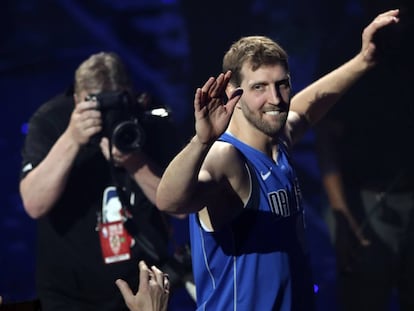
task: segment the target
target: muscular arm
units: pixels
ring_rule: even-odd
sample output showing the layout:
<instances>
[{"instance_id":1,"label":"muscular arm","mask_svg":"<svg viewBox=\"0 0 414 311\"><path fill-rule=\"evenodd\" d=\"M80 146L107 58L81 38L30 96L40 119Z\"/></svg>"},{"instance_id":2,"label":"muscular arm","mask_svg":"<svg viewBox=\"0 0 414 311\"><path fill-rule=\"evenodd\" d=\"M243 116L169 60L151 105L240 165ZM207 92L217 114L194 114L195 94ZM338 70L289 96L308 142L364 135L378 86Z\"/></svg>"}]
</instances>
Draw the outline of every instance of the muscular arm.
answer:
<instances>
[{"instance_id":1,"label":"muscular arm","mask_svg":"<svg viewBox=\"0 0 414 311\"><path fill-rule=\"evenodd\" d=\"M340 149L339 147L342 142L341 137L343 135L344 129L340 121L335 120L325 119L316 128L316 153L321 173L322 184L330 206L334 213L337 227L343 224L337 221L341 219L345 220L352 232L362 245L368 245L369 241L365 239L361 229L348 204L347 195L345 189L344 180L342 174L342 169L339 158Z\"/></svg>"},{"instance_id":2,"label":"muscular arm","mask_svg":"<svg viewBox=\"0 0 414 311\"><path fill-rule=\"evenodd\" d=\"M155 205L156 199L156 191L160 181L161 177L161 169L143 152L140 151L130 157L122 164L125 168L142 190L148 199Z\"/></svg>"},{"instance_id":3,"label":"muscular arm","mask_svg":"<svg viewBox=\"0 0 414 311\"><path fill-rule=\"evenodd\" d=\"M24 207L29 216L33 218L39 218L48 212L60 197L66 186L68 177L70 173L74 160L82 145L86 144L92 136L101 130L101 125L100 112L95 109L97 102L88 102L84 101L76 105L71 115L71 119L67 128L52 147L44 159L20 181L20 194L22 198Z\"/></svg>"},{"instance_id":4,"label":"muscular arm","mask_svg":"<svg viewBox=\"0 0 414 311\"><path fill-rule=\"evenodd\" d=\"M341 173L337 170L326 173L322 175L322 179L323 185L327 195L329 203L334 212L341 214L347 221L352 231L358 239L363 246L369 243L364 237L360 228L356 220L348 207Z\"/></svg>"},{"instance_id":5,"label":"muscular arm","mask_svg":"<svg viewBox=\"0 0 414 311\"><path fill-rule=\"evenodd\" d=\"M237 90L229 97L229 101L223 102L223 96L232 73L228 72L215 78L209 78L202 88L196 90L194 101L196 134L190 142L173 160L168 166L162 177L157 193L156 201L159 209L165 211L176 213L189 213L199 211L205 207L209 208L208 203L214 201L216 207L219 203L213 199L222 194L223 189L231 191L226 182L231 171L229 163L237 167L237 163L227 162L231 156L221 148L217 148L220 144L214 142L226 129L237 102L242 94L242 90Z\"/></svg>"},{"instance_id":6,"label":"muscular arm","mask_svg":"<svg viewBox=\"0 0 414 311\"><path fill-rule=\"evenodd\" d=\"M156 193L162 174L162 169L155 161L144 152L140 150L131 153L123 154L116 148L112 146L112 155L115 166L122 166L135 181L149 201L155 205L156 205ZM109 143L108 139L104 137L100 143L101 150L106 159L109 161L110 157L109 152ZM186 214L173 214L172 216L179 218L185 218Z\"/></svg>"},{"instance_id":7,"label":"muscular arm","mask_svg":"<svg viewBox=\"0 0 414 311\"><path fill-rule=\"evenodd\" d=\"M162 170L157 163L154 162L146 153L141 150L126 154L122 153L113 146L112 153L113 161L116 166L122 166L137 184L150 202L156 205L156 193L162 174ZM110 157L109 152L109 144L108 139L104 137L100 143L101 150L108 162ZM185 218L186 214L173 214L172 216L179 218Z\"/></svg>"},{"instance_id":8,"label":"muscular arm","mask_svg":"<svg viewBox=\"0 0 414 311\"><path fill-rule=\"evenodd\" d=\"M337 101L370 67L361 54L359 54L338 68L329 73L307 87L292 98L291 109L306 117L310 125L315 124Z\"/></svg>"},{"instance_id":9,"label":"muscular arm","mask_svg":"<svg viewBox=\"0 0 414 311\"><path fill-rule=\"evenodd\" d=\"M217 142L213 144L206 154L208 146L199 145L198 137L194 137L187 147L173 161L163 177L157 193L158 205L161 209L165 208L184 213L199 212L199 216L205 226L212 230L216 230L233 219L247 203L250 193L250 180L244 159L232 145L224 142Z\"/></svg>"},{"instance_id":10,"label":"muscular arm","mask_svg":"<svg viewBox=\"0 0 414 311\"><path fill-rule=\"evenodd\" d=\"M292 98L290 109L306 119L309 125L312 126L322 118L326 113L350 87L362 77L368 70L374 66L376 62L375 53L375 45L373 41L374 34L377 30L390 24L398 22L398 10L391 10L377 16L364 30L362 34L362 46L360 52L354 57L336 69L327 74L301 91ZM300 131L292 134L294 142L304 131Z\"/></svg>"},{"instance_id":11,"label":"muscular arm","mask_svg":"<svg viewBox=\"0 0 414 311\"><path fill-rule=\"evenodd\" d=\"M67 179L80 146L72 140L68 133L64 133L59 139L42 162L23 178L20 184L20 192L26 212L33 218L38 218L47 213L58 199L61 195L66 186Z\"/></svg>"},{"instance_id":12,"label":"muscular arm","mask_svg":"<svg viewBox=\"0 0 414 311\"><path fill-rule=\"evenodd\" d=\"M198 180L200 175L201 180L208 181L208 172L200 172L203 162L212 144L203 144L196 135L185 148L171 161L163 175L157 191L156 201L159 209L164 211L176 213L185 213L196 212L203 208L196 199L196 193L199 186Z\"/></svg>"}]
</instances>

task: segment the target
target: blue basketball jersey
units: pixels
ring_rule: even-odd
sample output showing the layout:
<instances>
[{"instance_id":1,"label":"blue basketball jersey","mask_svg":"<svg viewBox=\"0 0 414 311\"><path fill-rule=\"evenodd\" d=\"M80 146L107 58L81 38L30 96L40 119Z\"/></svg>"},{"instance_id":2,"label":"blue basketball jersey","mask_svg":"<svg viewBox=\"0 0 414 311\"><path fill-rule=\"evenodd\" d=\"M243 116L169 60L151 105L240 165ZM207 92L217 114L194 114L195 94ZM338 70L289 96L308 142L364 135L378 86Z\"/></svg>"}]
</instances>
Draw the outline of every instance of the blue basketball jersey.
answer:
<instances>
[{"instance_id":1,"label":"blue basketball jersey","mask_svg":"<svg viewBox=\"0 0 414 311\"><path fill-rule=\"evenodd\" d=\"M196 284L198 310L220 311L225 310L277 310L284 311L313 310L313 289L308 264L308 258L305 250L303 212L297 178L291 165L287 148L282 142L278 146L277 162L261 152L243 143L228 133L224 133L220 139L235 146L246 159L251 177L252 190L249 201L243 211L234 221L218 231L210 232L203 229L196 213L190 215L190 233L194 275Z\"/></svg>"}]
</instances>

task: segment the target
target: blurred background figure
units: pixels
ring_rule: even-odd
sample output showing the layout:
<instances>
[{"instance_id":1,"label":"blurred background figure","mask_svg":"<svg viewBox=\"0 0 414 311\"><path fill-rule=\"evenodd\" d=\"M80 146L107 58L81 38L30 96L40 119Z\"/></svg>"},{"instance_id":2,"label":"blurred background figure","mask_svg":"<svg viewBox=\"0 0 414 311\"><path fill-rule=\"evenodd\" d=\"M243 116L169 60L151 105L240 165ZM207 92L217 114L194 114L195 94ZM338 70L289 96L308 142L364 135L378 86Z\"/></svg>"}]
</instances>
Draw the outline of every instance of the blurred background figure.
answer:
<instances>
[{"instance_id":1,"label":"blurred background figure","mask_svg":"<svg viewBox=\"0 0 414 311\"><path fill-rule=\"evenodd\" d=\"M90 55L76 70L74 76L74 86L64 93L56 96L40 106L30 119L27 135L23 146L20 191L25 210L32 218L37 220L36 290L43 310L87 310L126 310L122 297L113 284L119 277L131 284L138 284L136 261L145 260L150 266L156 265L171 273L171 290L182 284L181 279L185 273L191 275L191 266L185 271L184 264L168 254L171 235L169 216L159 212L155 206L155 194L163 168L167 165L179 146L174 128L168 118L168 112L158 113L162 107L152 109L141 94L137 95L132 87L128 71L119 56L112 52L101 52Z\"/></svg>"},{"instance_id":2,"label":"blurred background figure","mask_svg":"<svg viewBox=\"0 0 414 311\"><path fill-rule=\"evenodd\" d=\"M319 125L316 132L316 148L321 170L321 180L326 193L327 203L332 209L327 214L336 250L337 270L340 306L346 311L371 310L414 310L414 288L411 281L414 276L414 155L410 142L414 134L414 128L413 49L408 39L413 37L413 5L407 2L401 4L401 23L378 33L375 42L379 49L380 63L367 77L356 84L344 97L328 118ZM352 28L347 28L346 33L357 33L360 23L385 7L387 3L365 1L362 7L363 11ZM351 53L355 46L338 44L341 40L329 42L326 52L330 55ZM322 66L331 67L334 57L322 57ZM344 34L335 28L334 32Z\"/></svg>"},{"instance_id":3,"label":"blurred background figure","mask_svg":"<svg viewBox=\"0 0 414 311\"><path fill-rule=\"evenodd\" d=\"M1 3L1 24L9 29L8 33L1 32L3 46L1 50L1 90L5 92L5 101L9 117L2 119L2 129L12 130L13 135L0 137L1 151L9 150L3 160L10 160L4 175L2 191L4 202L0 219L2 231L1 244L5 246L5 251L1 253L0 287L5 303L19 302L37 298L38 294L35 288L35 241L38 237L34 222L26 215L17 191L18 175L9 171L9 167L17 168L21 159L19 153L27 133L27 121L43 102L50 100L52 95L60 93L72 83L74 71L80 63L92 54L101 51L116 51L122 58L131 75L131 82L137 94L145 92L150 95L150 109L162 106L169 113L167 118L146 115L151 131L147 132L146 148L160 147L153 151L159 157L168 157L173 151L165 152L174 142L174 131L161 132L155 120L172 120L172 106L176 108L175 120L179 125L186 114L178 111L186 102L186 87L183 81L187 80L188 70L184 61L188 55L186 32L178 4L173 2L155 1L135 3L126 1L116 4L111 2L81 3L70 1L59 1L51 3L37 3L22 1ZM167 251L174 257L174 271L177 261L186 260L184 246L187 241L182 220L177 219L167 228L169 237L174 233L174 241L170 240ZM186 305L191 306L192 300L184 290L177 304L184 310ZM66 94L62 94L61 99L71 101L74 93L69 89ZM95 214L91 235L96 235L95 228L97 221ZM108 195L108 207L112 205L112 191ZM103 260L101 256L96 258L100 265ZM136 276L136 263L131 270ZM118 292L116 285L112 283L114 291ZM13 97L19 92L19 100ZM162 136L164 144L157 139ZM18 109L16 103L22 103ZM170 50L174 45L175 51Z\"/></svg>"}]
</instances>

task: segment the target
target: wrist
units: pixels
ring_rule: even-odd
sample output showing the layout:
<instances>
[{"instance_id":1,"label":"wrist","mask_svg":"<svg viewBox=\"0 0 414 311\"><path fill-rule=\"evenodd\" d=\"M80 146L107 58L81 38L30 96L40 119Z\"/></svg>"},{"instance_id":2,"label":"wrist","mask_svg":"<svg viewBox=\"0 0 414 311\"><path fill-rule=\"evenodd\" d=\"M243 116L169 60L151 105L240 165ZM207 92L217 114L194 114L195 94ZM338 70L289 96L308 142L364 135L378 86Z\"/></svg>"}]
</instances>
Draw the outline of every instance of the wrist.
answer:
<instances>
[{"instance_id":1,"label":"wrist","mask_svg":"<svg viewBox=\"0 0 414 311\"><path fill-rule=\"evenodd\" d=\"M70 153L74 153L76 154L78 152L82 145L72 134L71 132L67 131L66 131L60 136L59 141L63 144L61 145L65 146L66 152Z\"/></svg>"},{"instance_id":2,"label":"wrist","mask_svg":"<svg viewBox=\"0 0 414 311\"><path fill-rule=\"evenodd\" d=\"M191 144L199 148L204 149L208 149L212 146L215 141L216 140L204 142L203 139L202 141L198 135L194 135L190 142L190 144Z\"/></svg>"},{"instance_id":3,"label":"wrist","mask_svg":"<svg viewBox=\"0 0 414 311\"><path fill-rule=\"evenodd\" d=\"M138 170L144 166L146 162L145 160L145 156L142 151L137 151L128 155L126 159L121 163L124 168L129 174L134 175Z\"/></svg>"},{"instance_id":4,"label":"wrist","mask_svg":"<svg viewBox=\"0 0 414 311\"><path fill-rule=\"evenodd\" d=\"M361 51L360 53L355 56L353 60L356 65L355 71L359 72L362 74L368 71L374 67L375 67L376 63L372 56L371 56L365 51Z\"/></svg>"}]
</instances>

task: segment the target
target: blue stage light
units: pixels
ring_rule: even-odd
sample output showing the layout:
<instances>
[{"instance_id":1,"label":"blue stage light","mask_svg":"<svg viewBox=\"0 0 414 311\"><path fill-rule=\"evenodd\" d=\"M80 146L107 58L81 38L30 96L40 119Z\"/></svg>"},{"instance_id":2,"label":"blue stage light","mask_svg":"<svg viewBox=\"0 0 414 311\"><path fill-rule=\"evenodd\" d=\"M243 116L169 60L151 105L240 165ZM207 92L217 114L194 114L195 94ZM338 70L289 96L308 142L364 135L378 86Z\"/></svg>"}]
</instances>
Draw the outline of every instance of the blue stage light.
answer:
<instances>
[{"instance_id":1,"label":"blue stage light","mask_svg":"<svg viewBox=\"0 0 414 311\"><path fill-rule=\"evenodd\" d=\"M21 133L25 135L26 135L28 131L28 123L23 123L21 127Z\"/></svg>"}]
</instances>

